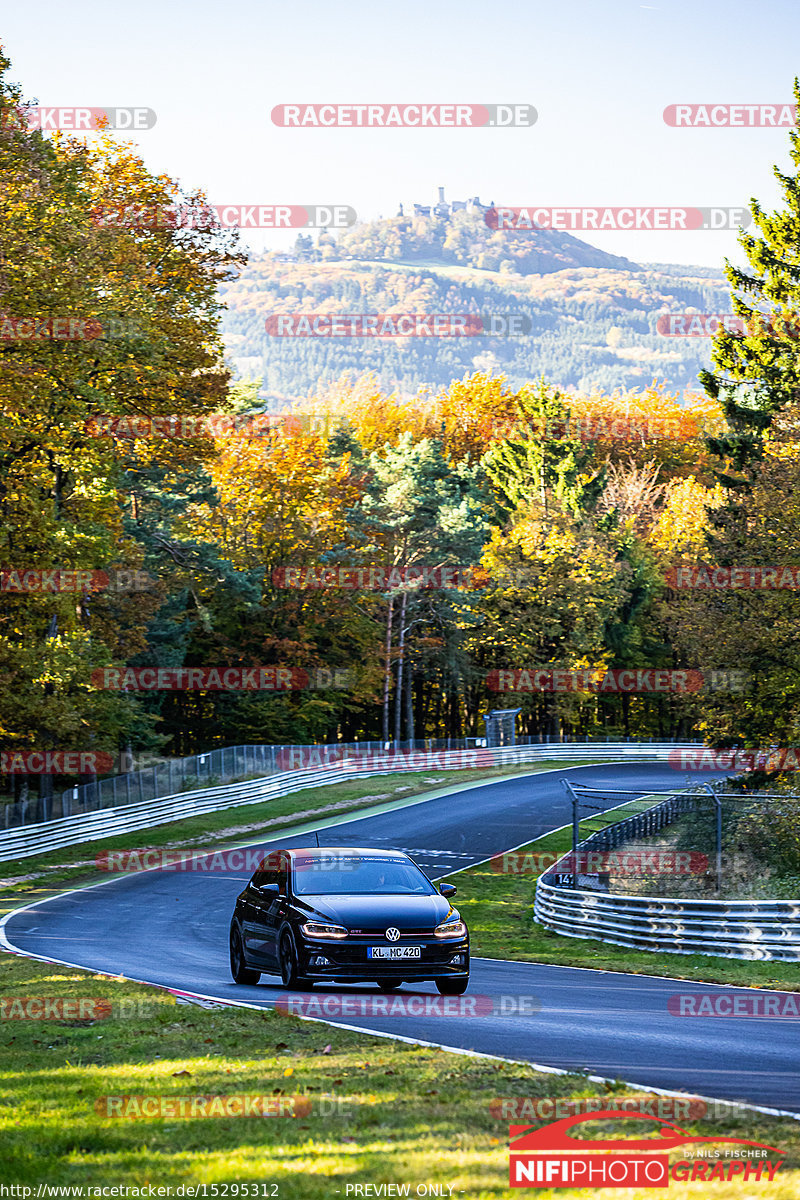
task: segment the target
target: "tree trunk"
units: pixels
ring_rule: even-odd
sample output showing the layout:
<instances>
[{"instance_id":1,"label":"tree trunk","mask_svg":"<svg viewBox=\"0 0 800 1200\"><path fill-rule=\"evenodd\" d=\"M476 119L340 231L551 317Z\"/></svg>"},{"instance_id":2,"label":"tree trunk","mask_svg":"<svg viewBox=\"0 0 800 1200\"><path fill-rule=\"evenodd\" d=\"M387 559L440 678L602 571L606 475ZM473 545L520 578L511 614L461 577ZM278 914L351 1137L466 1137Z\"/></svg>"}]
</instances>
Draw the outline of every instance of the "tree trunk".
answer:
<instances>
[{"instance_id":1,"label":"tree trunk","mask_svg":"<svg viewBox=\"0 0 800 1200\"><path fill-rule=\"evenodd\" d=\"M413 680L412 663L410 651L405 677L406 719L406 735L409 741L413 743L415 736L415 728L413 702L413 689L412 684Z\"/></svg>"},{"instance_id":2,"label":"tree trunk","mask_svg":"<svg viewBox=\"0 0 800 1200\"><path fill-rule=\"evenodd\" d=\"M459 699L457 685L452 681L449 686L448 709L448 737L457 738L461 736L460 722Z\"/></svg>"},{"instance_id":3,"label":"tree trunk","mask_svg":"<svg viewBox=\"0 0 800 1200\"><path fill-rule=\"evenodd\" d=\"M382 723L382 739L385 745L389 740L389 703L391 676L391 653L393 606L393 598L390 597L387 614L385 648L385 669Z\"/></svg>"},{"instance_id":4,"label":"tree trunk","mask_svg":"<svg viewBox=\"0 0 800 1200\"><path fill-rule=\"evenodd\" d=\"M421 680L418 674L417 685L414 698L415 730L422 739L426 737L429 707L430 688L425 686L424 674Z\"/></svg>"},{"instance_id":5,"label":"tree trunk","mask_svg":"<svg viewBox=\"0 0 800 1200\"><path fill-rule=\"evenodd\" d=\"M436 687L436 705L434 721L434 736L437 740L441 737L442 729L442 706L444 682L443 679L438 679Z\"/></svg>"},{"instance_id":6,"label":"tree trunk","mask_svg":"<svg viewBox=\"0 0 800 1200\"><path fill-rule=\"evenodd\" d=\"M396 743L400 742L402 707L404 667L405 627L405 621L407 601L407 593L403 592L401 604L398 641L398 653L394 724L394 738Z\"/></svg>"}]
</instances>

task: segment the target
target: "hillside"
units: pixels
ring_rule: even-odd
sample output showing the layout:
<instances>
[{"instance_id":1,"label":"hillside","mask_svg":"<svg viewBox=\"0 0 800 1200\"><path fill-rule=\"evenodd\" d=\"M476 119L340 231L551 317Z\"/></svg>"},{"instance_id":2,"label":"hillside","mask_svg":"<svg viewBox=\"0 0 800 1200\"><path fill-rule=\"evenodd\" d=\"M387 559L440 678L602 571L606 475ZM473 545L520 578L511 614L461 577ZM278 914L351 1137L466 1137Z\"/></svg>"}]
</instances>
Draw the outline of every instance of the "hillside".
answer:
<instances>
[{"instance_id":1,"label":"hillside","mask_svg":"<svg viewBox=\"0 0 800 1200\"><path fill-rule=\"evenodd\" d=\"M540 375L563 387L580 391L645 387L656 377L673 390L696 390L696 372L709 361L709 338L667 338L655 330L659 314L669 312L729 310L728 290L721 271L657 264L639 265L605 253L569 235L549 231L510 235L490 230L480 217L458 212L452 219L399 218L359 225L335 238L323 232L316 243L301 234L292 255L269 253L252 261L237 280L221 288L228 310L223 325L228 356L241 375L264 377L263 396L278 405L349 372L373 371L385 387L414 395L422 386L434 390L476 369L502 371L514 386ZM302 313L525 313L531 322L529 335L511 337L485 335L454 338L277 337L266 333L267 316Z\"/></svg>"}]
</instances>

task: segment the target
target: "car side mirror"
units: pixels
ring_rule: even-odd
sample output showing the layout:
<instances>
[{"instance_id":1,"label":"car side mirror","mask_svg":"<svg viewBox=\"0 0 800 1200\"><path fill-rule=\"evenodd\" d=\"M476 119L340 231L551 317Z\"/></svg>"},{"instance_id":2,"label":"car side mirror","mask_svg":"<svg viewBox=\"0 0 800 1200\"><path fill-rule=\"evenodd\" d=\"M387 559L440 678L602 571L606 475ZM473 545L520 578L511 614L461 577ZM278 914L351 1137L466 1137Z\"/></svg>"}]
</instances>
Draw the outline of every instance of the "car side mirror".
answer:
<instances>
[{"instance_id":1,"label":"car side mirror","mask_svg":"<svg viewBox=\"0 0 800 1200\"><path fill-rule=\"evenodd\" d=\"M441 883L439 887L440 894L444 897L449 897L455 895L457 892L457 886L447 883Z\"/></svg>"},{"instance_id":2,"label":"car side mirror","mask_svg":"<svg viewBox=\"0 0 800 1200\"><path fill-rule=\"evenodd\" d=\"M280 890L278 883L270 883L259 886L257 889L262 895L278 895Z\"/></svg>"}]
</instances>

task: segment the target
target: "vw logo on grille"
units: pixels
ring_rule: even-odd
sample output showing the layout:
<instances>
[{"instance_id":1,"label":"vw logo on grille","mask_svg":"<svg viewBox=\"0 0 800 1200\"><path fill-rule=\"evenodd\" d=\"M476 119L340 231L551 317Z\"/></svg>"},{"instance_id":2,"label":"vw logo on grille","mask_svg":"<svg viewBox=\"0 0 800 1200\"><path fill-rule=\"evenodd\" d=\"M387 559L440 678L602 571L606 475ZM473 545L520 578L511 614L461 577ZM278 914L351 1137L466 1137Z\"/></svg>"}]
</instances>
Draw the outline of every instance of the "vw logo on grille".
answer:
<instances>
[{"instance_id":1,"label":"vw logo on grille","mask_svg":"<svg viewBox=\"0 0 800 1200\"><path fill-rule=\"evenodd\" d=\"M386 929L385 934L386 939L392 942L398 941L400 937L400 933L398 929L394 927L389 927L391 928Z\"/></svg>"}]
</instances>

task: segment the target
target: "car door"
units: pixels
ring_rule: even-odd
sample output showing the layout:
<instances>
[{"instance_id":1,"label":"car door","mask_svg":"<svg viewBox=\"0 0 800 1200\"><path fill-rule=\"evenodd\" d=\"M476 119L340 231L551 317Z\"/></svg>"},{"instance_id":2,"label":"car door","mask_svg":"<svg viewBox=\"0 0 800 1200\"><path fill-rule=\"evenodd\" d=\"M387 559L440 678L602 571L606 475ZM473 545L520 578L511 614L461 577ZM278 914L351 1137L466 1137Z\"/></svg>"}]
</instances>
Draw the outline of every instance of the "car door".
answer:
<instances>
[{"instance_id":1,"label":"car door","mask_svg":"<svg viewBox=\"0 0 800 1200\"><path fill-rule=\"evenodd\" d=\"M283 924L289 908L289 856L281 852L277 857L275 868L270 875L270 882L277 885L277 892L270 894L262 892L260 915L262 934L262 948L263 960L273 966L278 966L278 937L280 929Z\"/></svg>"},{"instance_id":2,"label":"car door","mask_svg":"<svg viewBox=\"0 0 800 1200\"><path fill-rule=\"evenodd\" d=\"M252 962L263 966L268 960L267 950L268 940L268 916L271 905L278 895L278 883L279 873L276 864L265 859L251 880L244 897L242 929L247 958Z\"/></svg>"}]
</instances>

